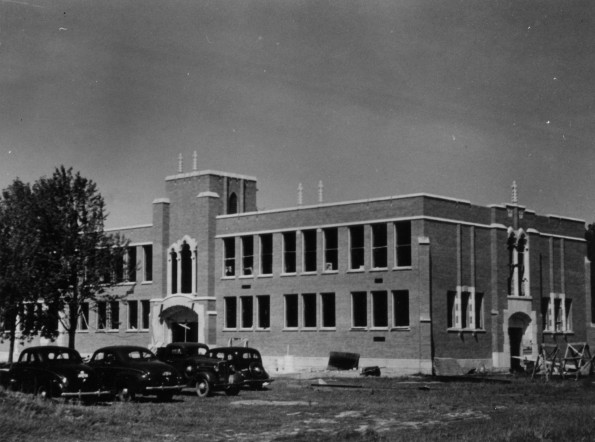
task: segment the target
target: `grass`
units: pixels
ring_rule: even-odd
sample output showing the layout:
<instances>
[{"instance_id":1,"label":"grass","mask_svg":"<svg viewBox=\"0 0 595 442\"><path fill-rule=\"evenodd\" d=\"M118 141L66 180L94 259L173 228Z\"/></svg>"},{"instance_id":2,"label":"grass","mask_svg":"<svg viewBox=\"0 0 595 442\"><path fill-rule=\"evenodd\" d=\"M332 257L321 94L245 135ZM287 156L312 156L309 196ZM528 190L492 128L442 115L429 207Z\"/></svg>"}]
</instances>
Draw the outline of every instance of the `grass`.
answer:
<instances>
[{"instance_id":1,"label":"grass","mask_svg":"<svg viewBox=\"0 0 595 442\"><path fill-rule=\"evenodd\" d=\"M405 379L367 378L334 381L341 384L350 383L362 388L339 388L319 387L316 380L278 379L268 391L242 391L238 397L228 397L222 394L202 400L190 393L178 396L170 403L161 403L147 397L132 403L109 403L87 406L68 404L63 401L43 402L29 395L0 391L0 436L3 441L31 441L35 440L86 441L188 441L195 440L228 441L436 441L450 440L471 441L571 441L591 440L595 430L595 405L592 405L595 388L591 380L538 382L521 379L511 384L409 382Z\"/></svg>"}]
</instances>

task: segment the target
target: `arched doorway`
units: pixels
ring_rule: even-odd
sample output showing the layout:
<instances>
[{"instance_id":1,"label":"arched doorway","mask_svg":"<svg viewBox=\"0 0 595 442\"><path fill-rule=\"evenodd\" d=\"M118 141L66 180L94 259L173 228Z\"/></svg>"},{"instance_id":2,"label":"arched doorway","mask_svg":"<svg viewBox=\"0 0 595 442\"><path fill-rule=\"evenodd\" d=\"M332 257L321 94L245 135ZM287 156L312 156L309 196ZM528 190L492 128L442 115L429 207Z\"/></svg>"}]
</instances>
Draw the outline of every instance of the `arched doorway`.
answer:
<instances>
[{"instance_id":1,"label":"arched doorway","mask_svg":"<svg viewBox=\"0 0 595 442\"><path fill-rule=\"evenodd\" d=\"M161 314L161 318L167 325L170 331L169 342L199 342L198 320L198 316L196 312L187 307L179 305L175 305L164 310Z\"/></svg>"},{"instance_id":2,"label":"arched doorway","mask_svg":"<svg viewBox=\"0 0 595 442\"><path fill-rule=\"evenodd\" d=\"M510 316L508 323L508 334L510 350L510 363L511 371L522 371L521 362L525 356L530 356L533 352L533 325L530 317L525 313L518 312Z\"/></svg>"}]
</instances>

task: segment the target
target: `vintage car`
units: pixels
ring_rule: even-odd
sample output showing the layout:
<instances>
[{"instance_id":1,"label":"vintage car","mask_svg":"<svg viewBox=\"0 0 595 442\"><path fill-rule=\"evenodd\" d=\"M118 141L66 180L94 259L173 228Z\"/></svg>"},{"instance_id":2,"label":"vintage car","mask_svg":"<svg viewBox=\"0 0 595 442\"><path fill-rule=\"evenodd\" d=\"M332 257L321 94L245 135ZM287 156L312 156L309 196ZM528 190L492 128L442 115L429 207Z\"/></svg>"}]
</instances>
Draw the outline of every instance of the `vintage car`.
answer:
<instances>
[{"instance_id":1,"label":"vintage car","mask_svg":"<svg viewBox=\"0 0 595 442\"><path fill-rule=\"evenodd\" d=\"M2 378L4 386L11 390L35 394L43 398L72 398L87 402L91 402L102 397L109 397L110 391L102 387L95 371L89 366L83 363L81 356L76 350L58 346L41 346L27 348L22 351L17 362L13 364L11 368L4 372Z\"/></svg>"},{"instance_id":2,"label":"vintage car","mask_svg":"<svg viewBox=\"0 0 595 442\"><path fill-rule=\"evenodd\" d=\"M100 380L113 391L117 398L122 401L131 401L138 395L156 395L160 400L167 401L171 400L174 394L179 394L185 385L182 377L175 368L170 365L158 360L154 353L146 348L137 346L110 346L96 350L88 364L95 369Z\"/></svg>"},{"instance_id":3,"label":"vintage car","mask_svg":"<svg viewBox=\"0 0 595 442\"><path fill-rule=\"evenodd\" d=\"M211 395L215 391L223 391L230 396L234 396L238 394L241 387L242 377L231 372L227 362L205 356L209 349L207 345L199 343L180 342L178 343L170 343L163 347L157 349L157 357L161 360L175 367L184 376L187 387L194 388L199 397L206 397Z\"/></svg>"},{"instance_id":4,"label":"vintage car","mask_svg":"<svg viewBox=\"0 0 595 442\"><path fill-rule=\"evenodd\" d=\"M242 375L242 385L246 387L254 388L259 390L273 381L263 367L262 359L258 350L248 347L221 347L208 350L207 356L226 361L230 364L230 369L234 372Z\"/></svg>"}]
</instances>

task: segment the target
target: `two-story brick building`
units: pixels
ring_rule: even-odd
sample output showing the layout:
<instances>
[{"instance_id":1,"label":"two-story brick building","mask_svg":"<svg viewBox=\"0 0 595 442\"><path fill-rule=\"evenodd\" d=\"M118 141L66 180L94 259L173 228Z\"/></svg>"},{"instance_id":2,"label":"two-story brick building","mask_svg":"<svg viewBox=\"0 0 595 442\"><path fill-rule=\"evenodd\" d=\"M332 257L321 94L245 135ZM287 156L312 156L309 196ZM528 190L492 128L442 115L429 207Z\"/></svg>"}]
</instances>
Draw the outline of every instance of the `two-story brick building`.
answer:
<instances>
[{"instance_id":1,"label":"two-story brick building","mask_svg":"<svg viewBox=\"0 0 595 442\"><path fill-rule=\"evenodd\" d=\"M257 183L254 177L219 172L195 170L166 177L166 197L154 200L152 224L116 229L131 241L118 292L129 294L121 300L86 306L78 327L77 348L85 354L102 345L131 343L155 347L171 341L201 341L210 345L247 344L260 349L271 372L326 367L330 351L359 353L361 365L380 365L387 373L430 373L434 358L455 358L465 367L508 368L517 363L519 355L536 356L541 342L589 341L591 336L591 309L590 266L585 253L585 221L549 215L541 216L515 203L482 207L463 200L424 194L407 195L261 211L257 210Z\"/></svg>"}]
</instances>

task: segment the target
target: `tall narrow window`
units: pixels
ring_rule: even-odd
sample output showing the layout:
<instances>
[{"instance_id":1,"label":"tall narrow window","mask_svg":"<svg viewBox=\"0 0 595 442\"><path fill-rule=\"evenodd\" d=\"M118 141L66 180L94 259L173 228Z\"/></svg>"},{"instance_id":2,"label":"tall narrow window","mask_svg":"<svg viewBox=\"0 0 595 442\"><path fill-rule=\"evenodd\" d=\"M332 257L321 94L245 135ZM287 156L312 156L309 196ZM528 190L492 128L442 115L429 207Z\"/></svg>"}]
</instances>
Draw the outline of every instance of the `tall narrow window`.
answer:
<instances>
[{"instance_id":1,"label":"tall narrow window","mask_svg":"<svg viewBox=\"0 0 595 442\"><path fill-rule=\"evenodd\" d=\"M172 249L170 253L171 275L171 293L173 294L178 293L177 274L178 276L178 254Z\"/></svg>"},{"instance_id":2,"label":"tall narrow window","mask_svg":"<svg viewBox=\"0 0 595 442\"><path fill-rule=\"evenodd\" d=\"M302 232L303 242L303 272L317 272L317 230L306 230Z\"/></svg>"},{"instance_id":3,"label":"tall narrow window","mask_svg":"<svg viewBox=\"0 0 595 442\"><path fill-rule=\"evenodd\" d=\"M329 228L323 230L324 246L324 271L334 271L338 270L338 228Z\"/></svg>"},{"instance_id":4,"label":"tall narrow window","mask_svg":"<svg viewBox=\"0 0 595 442\"><path fill-rule=\"evenodd\" d=\"M150 326L150 301L148 300L142 300L141 303L141 319L142 317L141 328L144 330L148 330Z\"/></svg>"},{"instance_id":5,"label":"tall narrow window","mask_svg":"<svg viewBox=\"0 0 595 442\"><path fill-rule=\"evenodd\" d=\"M257 297L258 309L258 328L262 329L266 329L270 328L270 295L262 295Z\"/></svg>"},{"instance_id":6,"label":"tall narrow window","mask_svg":"<svg viewBox=\"0 0 595 442\"><path fill-rule=\"evenodd\" d=\"M137 330L138 328L138 301L128 301L127 306L128 304L128 325L127 329L130 330Z\"/></svg>"},{"instance_id":7,"label":"tall narrow window","mask_svg":"<svg viewBox=\"0 0 595 442\"><path fill-rule=\"evenodd\" d=\"M235 193L231 193L228 200L228 214L234 214L238 213L238 199L236 194Z\"/></svg>"},{"instance_id":8,"label":"tall narrow window","mask_svg":"<svg viewBox=\"0 0 595 442\"><path fill-rule=\"evenodd\" d=\"M136 282L137 258L136 247L132 246L133 247L128 247L127 252L126 258L127 272L127 282Z\"/></svg>"},{"instance_id":9,"label":"tall narrow window","mask_svg":"<svg viewBox=\"0 0 595 442\"><path fill-rule=\"evenodd\" d=\"M152 245L144 245L143 248L143 253L144 257L143 264L143 277L146 282L152 281L153 277L153 260L152 253L153 255Z\"/></svg>"},{"instance_id":10,"label":"tall narrow window","mask_svg":"<svg viewBox=\"0 0 595 442\"><path fill-rule=\"evenodd\" d=\"M303 321L303 326L306 328L315 328L317 325L317 313L316 294L314 293L302 294L303 306L303 312L304 316Z\"/></svg>"},{"instance_id":11,"label":"tall narrow window","mask_svg":"<svg viewBox=\"0 0 595 442\"><path fill-rule=\"evenodd\" d=\"M371 226L372 230L372 268L387 268L387 229L386 224L374 224Z\"/></svg>"},{"instance_id":12,"label":"tall narrow window","mask_svg":"<svg viewBox=\"0 0 595 442\"><path fill-rule=\"evenodd\" d=\"M395 243L396 267L409 267L412 265L411 248L411 221L400 221L395 223Z\"/></svg>"},{"instance_id":13,"label":"tall narrow window","mask_svg":"<svg viewBox=\"0 0 595 442\"><path fill-rule=\"evenodd\" d=\"M570 299L565 299L565 331L571 331L573 330L572 317L572 300Z\"/></svg>"},{"instance_id":14,"label":"tall narrow window","mask_svg":"<svg viewBox=\"0 0 595 442\"><path fill-rule=\"evenodd\" d=\"M388 301L387 292L383 291L376 291L372 293L372 311L373 327L388 327Z\"/></svg>"},{"instance_id":15,"label":"tall narrow window","mask_svg":"<svg viewBox=\"0 0 595 442\"><path fill-rule=\"evenodd\" d=\"M285 328L298 328L298 294L291 294L289 295L285 295Z\"/></svg>"},{"instance_id":16,"label":"tall narrow window","mask_svg":"<svg viewBox=\"0 0 595 442\"><path fill-rule=\"evenodd\" d=\"M192 252L189 245L185 241L181 247L180 253L181 261L181 293L193 293L192 280L193 277L192 272L192 266L193 262L192 257Z\"/></svg>"},{"instance_id":17,"label":"tall narrow window","mask_svg":"<svg viewBox=\"0 0 595 442\"><path fill-rule=\"evenodd\" d=\"M410 327L409 312L409 290L399 290L397 291L393 291L393 323L394 327Z\"/></svg>"},{"instance_id":18,"label":"tall narrow window","mask_svg":"<svg viewBox=\"0 0 595 442\"><path fill-rule=\"evenodd\" d=\"M483 329L484 327L483 304L483 293L475 293L475 329Z\"/></svg>"},{"instance_id":19,"label":"tall narrow window","mask_svg":"<svg viewBox=\"0 0 595 442\"><path fill-rule=\"evenodd\" d=\"M244 296L240 298L241 302L241 328L253 328L253 297L249 296Z\"/></svg>"},{"instance_id":20,"label":"tall narrow window","mask_svg":"<svg viewBox=\"0 0 595 442\"><path fill-rule=\"evenodd\" d=\"M457 293L454 291L448 291L447 294L447 328L456 328L458 323L457 312Z\"/></svg>"},{"instance_id":21,"label":"tall narrow window","mask_svg":"<svg viewBox=\"0 0 595 442\"><path fill-rule=\"evenodd\" d=\"M321 293L321 301L322 313L321 317L322 321L322 328L334 328L336 325L336 320L335 297L335 293Z\"/></svg>"},{"instance_id":22,"label":"tall narrow window","mask_svg":"<svg viewBox=\"0 0 595 442\"><path fill-rule=\"evenodd\" d=\"M125 273L124 272L125 270L124 257L123 253L119 253L115 256L114 271L114 278L115 282L120 283L124 282L124 277Z\"/></svg>"},{"instance_id":23,"label":"tall narrow window","mask_svg":"<svg viewBox=\"0 0 595 442\"><path fill-rule=\"evenodd\" d=\"M296 232L284 232L283 235L283 269L284 273L296 273Z\"/></svg>"},{"instance_id":24,"label":"tall narrow window","mask_svg":"<svg viewBox=\"0 0 595 442\"><path fill-rule=\"evenodd\" d=\"M82 302L80 306L80 311L78 321L78 328L80 331L84 331L88 330L89 326L89 303L87 302Z\"/></svg>"},{"instance_id":25,"label":"tall narrow window","mask_svg":"<svg viewBox=\"0 0 595 442\"><path fill-rule=\"evenodd\" d=\"M264 234L260 236L260 263L261 267L260 272L263 275L269 275L273 273L273 234Z\"/></svg>"},{"instance_id":26,"label":"tall narrow window","mask_svg":"<svg viewBox=\"0 0 595 442\"><path fill-rule=\"evenodd\" d=\"M233 329L237 327L237 297L224 297L225 319L225 328Z\"/></svg>"},{"instance_id":27,"label":"tall narrow window","mask_svg":"<svg viewBox=\"0 0 595 442\"><path fill-rule=\"evenodd\" d=\"M235 238L231 238L224 238L224 276L235 276Z\"/></svg>"},{"instance_id":28,"label":"tall narrow window","mask_svg":"<svg viewBox=\"0 0 595 442\"><path fill-rule=\"evenodd\" d=\"M118 330L120 321L119 320L119 302L117 301L110 301L109 306L109 329L112 330Z\"/></svg>"},{"instance_id":29,"label":"tall narrow window","mask_svg":"<svg viewBox=\"0 0 595 442\"><path fill-rule=\"evenodd\" d=\"M101 301L97 302L97 329L100 330L105 330L107 327L107 303L104 301Z\"/></svg>"},{"instance_id":30,"label":"tall narrow window","mask_svg":"<svg viewBox=\"0 0 595 442\"><path fill-rule=\"evenodd\" d=\"M242 274L246 276L253 274L254 256L254 243L253 236L245 236L241 238L242 248Z\"/></svg>"},{"instance_id":31,"label":"tall narrow window","mask_svg":"<svg viewBox=\"0 0 595 442\"><path fill-rule=\"evenodd\" d=\"M470 328L471 324L470 323L470 311L471 307L470 292L461 292L461 328L465 329L466 328Z\"/></svg>"},{"instance_id":32,"label":"tall narrow window","mask_svg":"<svg viewBox=\"0 0 595 442\"><path fill-rule=\"evenodd\" d=\"M367 292L353 292L352 295L352 326L355 328L363 328L367 327L367 319L368 315L367 310Z\"/></svg>"},{"instance_id":33,"label":"tall narrow window","mask_svg":"<svg viewBox=\"0 0 595 442\"><path fill-rule=\"evenodd\" d=\"M558 332L564 331L563 330L563 316L564 318L563 307L564 305L561 298L555 298L554 301L554 323L555 327L554 330Z\"/></svg>"},{"instance_id":34,"label":"tall narrow window","mask_svg":"<svg viewBox=\"0 0 595 442\"><path fill-rule=\"evenodd\" d=\"M349 228L350 252L350 270L364 270L364 226L353 226Z\"/></svg>"}]
</instances>

